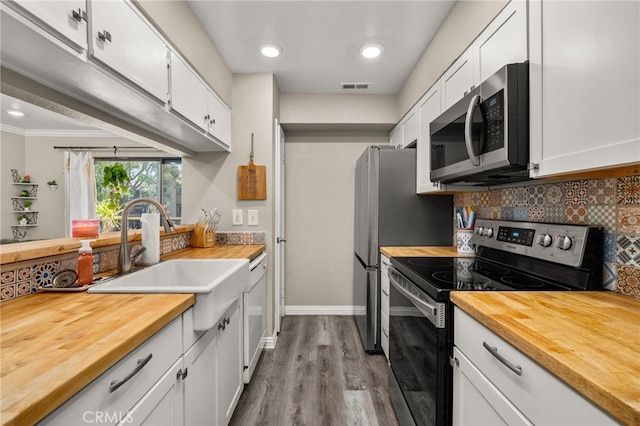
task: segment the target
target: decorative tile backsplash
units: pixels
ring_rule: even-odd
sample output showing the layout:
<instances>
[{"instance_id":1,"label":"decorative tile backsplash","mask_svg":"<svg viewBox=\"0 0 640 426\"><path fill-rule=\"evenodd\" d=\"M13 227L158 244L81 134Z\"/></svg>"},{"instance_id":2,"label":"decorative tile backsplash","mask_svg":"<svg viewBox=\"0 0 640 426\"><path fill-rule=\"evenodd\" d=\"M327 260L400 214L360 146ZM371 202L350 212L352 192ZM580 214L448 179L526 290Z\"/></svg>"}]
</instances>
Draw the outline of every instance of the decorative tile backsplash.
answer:
<instances>
[{"instance_id":1,"label":"decorative tile backsplash","mask_svg":"<svg viewBox=\"0 0 640 426\"><path fill-rule=\"evenodd\" d=\"M463 192L455 195L455 207L471 206L481 218L528 221L600 225L604 227L604 271L603 282L605 289L640 298L640 175L616 178L580 180L558 183L543 183L531 186L490 190L482 192Z\"/></svg>"}]
</instances>

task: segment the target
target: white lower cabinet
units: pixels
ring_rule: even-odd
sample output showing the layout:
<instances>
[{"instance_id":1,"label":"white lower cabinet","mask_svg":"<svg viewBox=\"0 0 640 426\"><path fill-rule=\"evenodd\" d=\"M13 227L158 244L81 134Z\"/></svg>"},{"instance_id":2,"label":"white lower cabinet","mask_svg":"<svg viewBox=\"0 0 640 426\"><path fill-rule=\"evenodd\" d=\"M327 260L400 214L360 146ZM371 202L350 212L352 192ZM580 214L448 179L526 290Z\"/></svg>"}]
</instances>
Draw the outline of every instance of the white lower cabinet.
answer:
<instances>
[{"instance_id":1,"label":"white lower cabinet","mask_svg":"<svg viewBox=\"0 0 640 426\"><path fill-rule=\"evenodd\" d=\"M480 323L458 308L454 309L453 392L453 425L519 425L540 424L538 425L601 425L618 424L615 420L572 388Z\"/></svg>"},{"instance_id":2,"label":"white lower cabinet","mask_svg":"<svg viewBox=\"0 0 640 426\"><path fill-rule=\"evenodd\" d=\"M47 425L114 424L129 425L228 425L243 390L242 327L241 300L237 299L227 310L215 327L203 332L194 332L191 309L165 327L100 376L45 418L40 424Z\"/></svg>"}]
</instances>

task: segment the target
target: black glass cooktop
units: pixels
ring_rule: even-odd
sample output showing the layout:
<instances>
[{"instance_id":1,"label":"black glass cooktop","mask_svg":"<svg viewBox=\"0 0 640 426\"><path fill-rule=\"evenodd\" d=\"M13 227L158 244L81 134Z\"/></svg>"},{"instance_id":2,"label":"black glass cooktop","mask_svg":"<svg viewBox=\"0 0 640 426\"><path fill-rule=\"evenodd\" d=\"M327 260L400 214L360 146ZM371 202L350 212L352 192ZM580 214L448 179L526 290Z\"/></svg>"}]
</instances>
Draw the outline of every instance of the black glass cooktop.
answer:
<instances>
[{"instance_id":1,"label":"black glass cooktop","mask_svg":"<svg viewBox=\"0 0 640 426\"><path fill-rule=\"evenodd\" d=\"M431 257L394 257L390 259L393 266L429 295L439 301L448 299L448 292L455 290L472 290L499 291L522 290L528 291L539 290L549 291L558 290L571 290L558 283L524 273L512 268L501 265L487 260L475 258Z\"/></svg>"}]
</instances>

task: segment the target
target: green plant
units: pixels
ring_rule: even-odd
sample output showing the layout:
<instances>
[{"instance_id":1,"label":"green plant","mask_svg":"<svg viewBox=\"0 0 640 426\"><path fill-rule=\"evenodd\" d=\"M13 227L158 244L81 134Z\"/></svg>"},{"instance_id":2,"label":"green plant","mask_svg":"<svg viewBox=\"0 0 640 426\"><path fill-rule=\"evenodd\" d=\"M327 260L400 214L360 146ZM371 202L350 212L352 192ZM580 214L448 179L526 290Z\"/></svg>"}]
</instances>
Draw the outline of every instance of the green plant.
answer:
<instances>
[{"instance_id":1,"label":"green plant","mask_svg":"<svg viewBox=\"0 0 640 426\"><path fill-rule=\"evenodd\" d=\"M55 179L50 181L49 182L48 180L47 185L52 186L57 186L57 183Z\"/></svg>"},{"instance_id":2,"label":"green plant","mask_svg":"<svg viewBox=\"0 0 640 426\"><path fill-rule=\"evenodd\" d=\"M30 208L30 207L33 203L33 202L29 200L25 200L27 201L24 201L24 207L26 208Z\"/></svg>"},{"instance_id":3,"label":"green plant","mask_svg":"<svg viewBox=\"0 0 640 426\"><path fill-rule=\"evenodd\" d=\"M28 197L30 196L30 192L27 190L22 190L20 194L21 197Z\"/></svg>"},{"instance_id":4,"label":"green plant","mask_svg":"<svg viewBox=\"0 0 640 426\"><path fill-rule=\"evenodd\" d=\"M113 165L104 167L101 186L107 190L107 197L96 205L96 215L102 222L103 230L107 231L116 230L119 225L119 221L122 210L121 195L128 193L128 184L130 180L127 172L121 163L114 163Z\"/></svg>"}]
</instances>

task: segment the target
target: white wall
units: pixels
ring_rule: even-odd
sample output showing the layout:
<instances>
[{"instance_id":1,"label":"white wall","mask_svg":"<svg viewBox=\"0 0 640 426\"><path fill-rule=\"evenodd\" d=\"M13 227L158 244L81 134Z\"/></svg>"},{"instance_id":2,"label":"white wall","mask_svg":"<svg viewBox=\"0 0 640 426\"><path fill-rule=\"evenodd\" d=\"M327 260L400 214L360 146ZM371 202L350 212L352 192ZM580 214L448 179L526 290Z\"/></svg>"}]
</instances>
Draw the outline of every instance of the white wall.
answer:
<instances>
[{"instance_id":1,"label":"white wall","mask_svg":"<svg viewBox=\"0 0 640 426\"><path fill-rule=\"evenodd\" d=\"M25 174L25 146L24 136L3 131L0 134L0 238L4 238L13 239L11 224L17 224L17 215L12 213L12 207L11 196L16 196L19 192L18 187L12 184L12 178L11 169L16 169L21 175Z\"/></svg>"},{"instance_id":2,"label":"white wall","mask_svg":"<svg viewBox=\"0 0 640 426\"><path fill-rule=\"evenodd\" d=\"M353 279L355 162L369 144L388 144L387 134L325 134L286 135L286 237L285 306L353 306Z\"/></svg>"}]
</instances>

